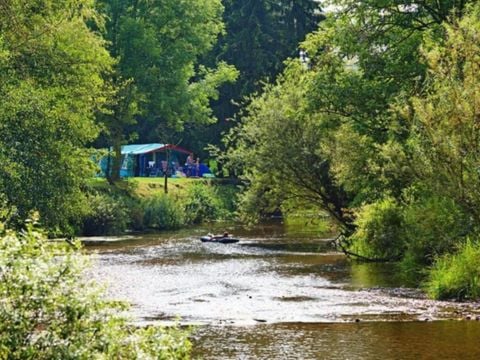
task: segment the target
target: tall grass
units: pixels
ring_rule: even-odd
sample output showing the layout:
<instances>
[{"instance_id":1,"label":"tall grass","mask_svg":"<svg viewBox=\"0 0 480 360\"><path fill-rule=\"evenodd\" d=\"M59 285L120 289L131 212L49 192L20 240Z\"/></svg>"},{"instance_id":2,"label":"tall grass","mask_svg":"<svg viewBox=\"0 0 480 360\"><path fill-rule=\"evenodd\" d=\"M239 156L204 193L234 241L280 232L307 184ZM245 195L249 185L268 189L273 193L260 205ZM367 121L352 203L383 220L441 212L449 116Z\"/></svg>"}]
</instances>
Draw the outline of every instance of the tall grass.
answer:
<instances>
[{"instance_id":1,"label":"tall grass","mask_svg":"<svg viewBox=\"0 0 480 360\"><path fill-rule=\"evenodd\" d=\"M429 274L428 280L426 283L426 291L431 298L438 299L447 299L452 298L460 300L470 299L475 300L480 299L480 243L476 241L467 240L459 249L457 253L443 256L437 259Z\"/></svg>"},{"instance_id":2,"label":"tall grass","mask_svg":"<svg viewBox=\"0 0 480 360\"><path fill-rule=\"evenodd\" d=\"M165 194L162 194L151 197L144 202L144 223L146 227L162 230L171 230L179 228L186 224L185 214L185 210L179 201Z\"/></svg>"}]
</instances>

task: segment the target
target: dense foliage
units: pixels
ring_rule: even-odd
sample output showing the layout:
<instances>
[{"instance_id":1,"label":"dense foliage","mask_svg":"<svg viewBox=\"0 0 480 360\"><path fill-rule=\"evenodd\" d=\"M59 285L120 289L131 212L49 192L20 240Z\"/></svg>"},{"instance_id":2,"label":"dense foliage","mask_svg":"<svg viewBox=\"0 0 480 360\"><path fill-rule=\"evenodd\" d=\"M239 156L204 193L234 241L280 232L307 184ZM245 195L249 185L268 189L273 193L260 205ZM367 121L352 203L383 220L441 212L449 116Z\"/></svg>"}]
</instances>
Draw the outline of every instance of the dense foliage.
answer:
<instances>
[{"instance_id":1,"label":"dense foliage","mask_svg":"<svg viewBox=\"0 0 480 360\"><path fill-rule=\"evenodd\" d=\"M210 99L218 98L217 87L226 82L235 80L237 73L235 69L224 62L216 62L211 68L197 67L199 57L210 50L223 30L221 16L223 8L219 0L166 0L162 1L102 0L98 2L99 12L107 17L103 33L108 42L108 48L111 56L117 60L112 73L109 79L114 95L110 100L110 112L100 117L106 131L106 145L113 147L114 155L107 171L113 181L118 180L121 163L120 149L122 144L126 143L139 132L143 134L142 139L148 142L174 143L179 142L172 133L182 129L184 122L213 122L214 118L210 106Z\"/></svg>"},{"instance_id":2,"label":"dense foliage","mask_svg":"<svg viewBox=\"0 0 480 360\"><path fill-rule=\"evenodd\" d=\"M407 267L426 266L443 254L454 251L468 234L476 234L478 229L479 189L478 132L479 106L479 47L480 5L473 1L421 2L371 1L330 1L335 10L301 46L311 55L310 67L302 66L299 61L291 61L277 82L266 87L263 95L254 98L238 128L225 139L231 150L227 156L230 168L242 174L252 184L243 197L244 210L255 216L271 212L286 202L296 201L299 206L316 206L330 214L343 229L342 246L349 254L372 260L402 260Z\"/></svg>"},{"instance_id":3,"label":"dense foliage","mask_svg":"<svg viewBox=\"0 0 480 360\"><path fill-rule=\"evenodd\" d=\"M108 186L105 182L96 180L89 188L88 197L89 206L82 218L78 233L86 236L99 235L118 235L123 233L127 230L145 231L150 229L161 230L173 230L189 225L207 222L233 219L237 206L238 188L233 185L219 184L212 181L198 182L194 181L178 183L174 183L175 190L167 194L151 188L147 193L140 195L136 182L122 183L123 187L116 187ZM161 185L157 182L151 181L148 186Z\"/></svg>"},{"instance_id":4,"label":"dense foliage","mask_svg":"<svg viewBox=\"0 0 480 360\"><path fill-rule=\"evenodd\" d=\"M155 327L137 328L129 324L120 314L125 305L106 300L98 285L88 279L84 271L88 258L66 244L55 244L47 241L45 237L30 225L25 232L17 233L7 231L0 236L0 359L184 359L188 358L191 346L186 331L175 328L167 329Z\"/></svg>"},{"instance_id":5,"label":"dense foliage","mask_svg":"<svg viewBox=\"0 0 480 360\"><path fill-rule=\"evenodd\" d=\"M44 224L51 228L61 227L64 231L82 210L85 198L81 190L86 176L92 176L94 170L89 159L90 153L86 148L87 143L95 139L98 133L94 120L94 115L104 103L104 82L102 76L112 63L104 47L105 41L86 25L98 21L91 0L62 1L44 0L34 2L23 0L0 1L0 197L9 210L9 219L23 221L32 210L40 210Z\"/></svg>"}]
</instances>

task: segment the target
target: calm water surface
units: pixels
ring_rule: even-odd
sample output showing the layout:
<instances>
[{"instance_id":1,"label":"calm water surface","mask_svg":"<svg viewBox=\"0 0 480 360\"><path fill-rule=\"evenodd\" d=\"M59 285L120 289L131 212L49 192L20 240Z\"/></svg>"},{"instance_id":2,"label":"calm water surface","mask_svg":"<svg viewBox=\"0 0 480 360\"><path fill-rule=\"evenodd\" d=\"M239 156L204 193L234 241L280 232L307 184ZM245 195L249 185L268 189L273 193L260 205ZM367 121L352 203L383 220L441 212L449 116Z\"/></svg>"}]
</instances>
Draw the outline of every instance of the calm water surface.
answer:
<instances>
[{"instance_id":1,"label":"calm water surface","mask_svg":"<svg viewBox=\"0 0 480 360\"><path fill-rule=\"evenodd\" d=\"M102 281L107 281L110 296L130 301L133 305L132 315L137 323L167 322L180 318L182 323L198 325L193 336L195 357L213 359L480 359L480 322L474 319L480 315L477 304L461 304L426 300L421 292L411 287L394 265L359 264L348 261L343 255L333 251L327 236L323 239L315 233L304 228L285 228L282 224L272 223L248 229L232 225L227 229L241 239L239 243L226 245L199 242L199 236L213 230L225 230L201 227L169 233L132 237L126 241L89 246L91 250L98 253L93 275Z\"/></svg>"}]
</instances>

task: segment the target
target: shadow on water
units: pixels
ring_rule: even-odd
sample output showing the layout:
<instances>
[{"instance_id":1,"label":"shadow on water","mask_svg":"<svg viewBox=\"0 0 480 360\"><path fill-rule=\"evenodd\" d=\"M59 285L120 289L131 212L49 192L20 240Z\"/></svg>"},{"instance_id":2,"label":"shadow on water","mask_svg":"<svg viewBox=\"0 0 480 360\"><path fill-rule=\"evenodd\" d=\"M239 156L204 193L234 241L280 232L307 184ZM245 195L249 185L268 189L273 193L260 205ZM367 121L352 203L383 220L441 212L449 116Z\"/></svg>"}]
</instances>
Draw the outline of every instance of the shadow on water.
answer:
<instances>
[{"instance_id":1,"label":"shadow on water","mask_svg":"<svg viewBox=\"0 0 480 360\"><path fill-rule=\"evenodd\" d=\"M97 253L97 263L91 274L103 281L108 281L109 296L132 302L132 315L138 323L167 322L180 317L183 323L200 324L194 336L195 354L207 359L338 358L392 359L397 358L434 358L438 355L456 352L460 354L479 354L470 341L476 336L480 336L480 321L431 321L438 319L452 319L478 316L477 305L441 302L426 300L421 292L404 279L395 264L369 264L353 262L331 248L331 234L319 234L305 227L285 227L282 223L272 222L249 228L234 224L220 224L196 227L179 231L133 236L116 243L105 239L101 244L87 247ZM200 243L199 237L209 232L221 233L226 230L241 239L237 244Z\"/></svg>"}]
</instances>

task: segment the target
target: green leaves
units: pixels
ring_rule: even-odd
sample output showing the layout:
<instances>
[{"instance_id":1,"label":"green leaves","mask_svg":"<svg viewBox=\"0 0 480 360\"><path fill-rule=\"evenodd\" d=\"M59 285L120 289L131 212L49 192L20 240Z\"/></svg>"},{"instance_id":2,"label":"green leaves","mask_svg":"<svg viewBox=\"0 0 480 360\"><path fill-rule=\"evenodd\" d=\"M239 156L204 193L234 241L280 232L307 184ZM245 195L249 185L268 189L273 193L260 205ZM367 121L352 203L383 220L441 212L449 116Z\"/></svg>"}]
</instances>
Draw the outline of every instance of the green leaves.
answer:
<instances>
[{"instance_id":1,"label":"green leaves","mask_svg":"<svg viewBox=\"0 0 480 360\"><path fill-rule=\"evenodd\" d=\"M478 42L478 34L480 30L480 6L471 6L469 14L452 25L445 25L446 37L442 43L435 42L430 35L426 41L424 55L430 69L424 94L412 99L412 113L409 119L412 125L411 142L415 147L415 160L419 180L426 183L436 191L454 200L478 222L480 215L478 210L480 181L478 170L480 165L479 140L480 133L478 125L480 97L480 82L478 78L480 53Z\"/></svg>"},{"instance_id":2,"label":"green leaves","mask_svg":"<svg viewBox=\"0 0 480 360\"><path fill-rule=\"evenodd\" d=\"M120 147L136 130L145 141L168 142L164 129L181 131L186 122L210 122L214 120L210 107L210 101L218 96L217 89L223 82L234 81L237 76L235 70L223 63L213 65L211 70L203 71L196 68L199 58L211 49L224 29L221 17L223 9L220 0L165 0L159 1L103 0L98 2L98 7L107 19L104 35L109 41L109 52L118 61L110 78L110 83L117 94L110 105L111 113L100 118L106 129L107 142L114 147L116 154L111 176L116 180L119 176L120 158ZM123 85L128 82L128 89Z\"/></svg>"},{"instance_id":3,"label":"green leaves","mask_svg":"<svg viewBox=\"0 0 480 360\"><path fill-rule=\"evenodd\" d=\"M119 313L127 308L125 304L107 300L101 288L87 277L84 271L90 259L65 243L49 243L44 236L29 225L26 231L19 233L8 231L0 236L0 359L110 359L114 358L129 359L188 359L191 347L187 332L174 327L168 330L154 326L143 329L138 329L128 324Z\"/></svg>"},{"instance_id":4,"label":"green leaves","mask_svg":"<svg viewBox=\"0 0 480 360\"><path fill-rule=\"evenodd\" d=\"M111 59L103 47L104 41L87 27L87 23L96 21L91 1L87 0L53 2L45 0L33 2L18 0L2 4L0 14L2 40L0 44L0 92L2 99L0 103L0 129L2 133L0 140L0 191L5 194L6 206L16 208L16 220L21 223L33 209L40 211L44 223L51 228L61 227L65 231L73 217L82 210L83 196L80 191L85 175L89 176L93 170L86 145L97 136L98 130L94 122L94 113L100 109L104 101L102 74L111 66Z\"/></svg>"},{"instance_id":5,"label":"green leaves","mask_svg":"<svg viewBox=\"0 0 480 360\"><path fill-rule=\"evenodd\" d=\"M321 146L331 134L327 131L336 125L333 120L319 114L311 114L306 99L308 88L312 83L312 73L304 71L302 65L291 61L284 76L274 85L267 87L264 94L253 100L248 109L249 113L243 120L240 129L235 129L238 135L230 137L235 143L227 155L230 168L243 172L246 179L250 182L251 186L243 197L243 208L252 215L270 213L276 211L284 201L290 200L300 205L314 205L326 211L342 226L347 226L348 220L344 217L343 209L347 204L347 194L334 183L327 154Z\"/></svg>"}]
</instances>

